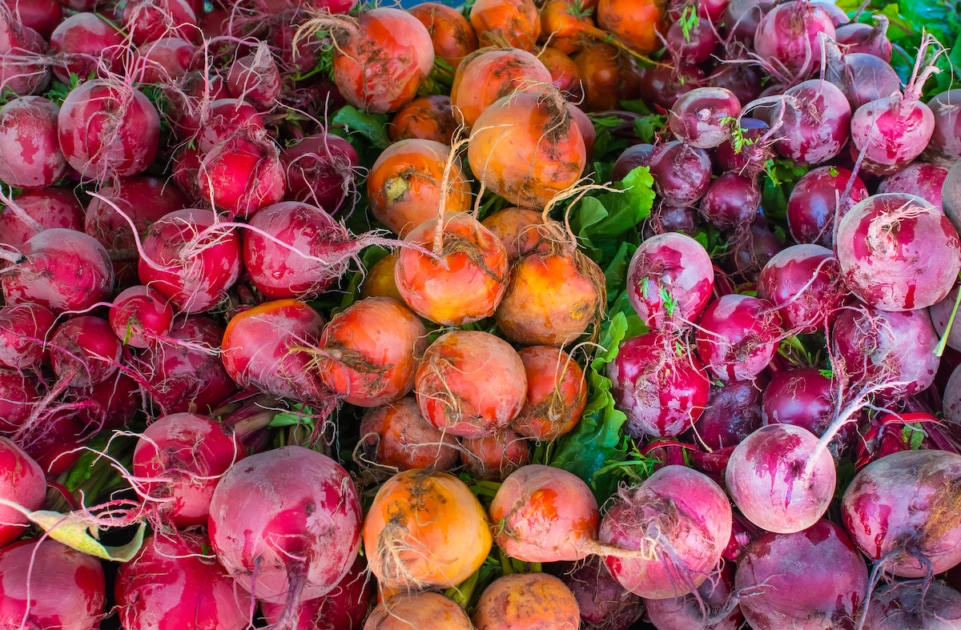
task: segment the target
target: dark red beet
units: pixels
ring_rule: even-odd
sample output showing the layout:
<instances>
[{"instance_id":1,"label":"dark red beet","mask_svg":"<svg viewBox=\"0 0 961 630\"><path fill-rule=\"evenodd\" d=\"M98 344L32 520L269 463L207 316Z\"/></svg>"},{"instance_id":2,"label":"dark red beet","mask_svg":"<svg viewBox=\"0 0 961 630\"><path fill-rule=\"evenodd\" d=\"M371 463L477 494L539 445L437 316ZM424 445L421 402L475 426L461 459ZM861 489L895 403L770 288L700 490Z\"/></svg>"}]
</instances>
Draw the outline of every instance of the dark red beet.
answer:
<instances>
[{"instance_id":1,"label":"dark red beet","mask_svg":"<svg viewBox=\"0 0 961 630\"><path fill-rule=\"evenodd\" d=\"M654 145L642 143L629 146L616 159L612 169L611 176L612 180L617 181L623 180L634 168L641 166L649 166L655 155L658 149Z\"/></svg>"},{"instance_id":2,"label":"dark red beet","mask_svg":"<svg viewBox=\"0 0 961 630\"><path fill-rule=\"evenodd\" d=\"M823 375L816 368L802 367L776 373L764 391L762 399L762 416L764 425L778 423L801 426L820 438L834 418L837 386L829 377ZM856 432L855 424L846 424L833 444L842 447L848 445Z\"/></svg>"},{"instance_id":3,"label":"dark red beet","mask_svg":"<svg viewBox=\"0 0 961 630\"><path fill-rule=\"evenodd\" d=\"M678 141L672 141L663 146L656 154L655 158L650 165L651 174L654 179L656 190L669 204L680 206L693 205L706 193L711 180L711 163L709 155L706 150L692 147Z\"/></svg>"},{"instance_id":4,"label":"dark red beet","mask_svg":"<svg viewBox=\"0 0 961 630\"><path fill-rule=\"evenodd\" d=\"M891 62L893 47L886 34L889 23L887 17L877 12L873 17L876 22L873 26L865 23L851 22L838 27L836 31L836 42L843 46L848 54L865 54L874 56L886 62Z\"/></svg>"},{"instance_id":5,"label":"dark red beet","mask_svg":"<svg viewBox=\"0 0 961 630\"><path fill-rule=\"evenodd\" d=\"M799 179L789 196L787 208L787 218L791 236L799 243L817 243L831 250L834 245L834 226L836 213L843 217L855 204L869 197L868 189L861 180L845 167L824 166L811 170ZM850 191L844 195L852 176L855 180L850 186Z\"/></svg>"},{"instance_id":6,"label":"dark red beet","mask_svg":"<svg viewBox=\"0 0 961 630\"><path fill-rule=\"evenodd\" d=\"M934 629L948 630L961 624L961 593L938 580L917 580L883 584L873 591L865 615L865 628L872 630Z\"/></svg>"},{"instance_id":7,"label":"dark red beet","mask_svg":"<svg viewBox=\"0 0 961 630\"><path fill-rule=\"evenodd\" d=\"M830 39L834 39L835 31L833 22L828 12L823 8L813 3L796 0L791 0L775 7L761 18L754 36L755 52L785 79L804 77L812 70L818 68L821 62L821 49L818 34L823 33Z\"/></svg>"},{"instance_id":8,"label":"dark red beet","mask_svg":"<svg viewBox=\"0 0 961 630\"><path fill-rule=\"evenodd\" d=\"M841 504L841 514L845 526L862 552L874 561L880 561L880 568L887 573L902 577L923 577L944 572L961 562L961 526L957 517L957 506L961 500L961 455L939 450L908 450L890 454L864 467L854 478L845 492Z\"/></svg>"},{"instance_id":9,"label":"dark red beet","mask_svg":"<svg viewBox=\"0 0 961 630\"><path fill-rule=\"evenodd\" d=\"M354 190L355 176L353 169L359 165L358 155L352 145L339 136L321 133L307 137L293 145L285 147L281 153L281 157L287 177L287 199L297 201L311 203L323 209L330 214L336 213L347 196Z\"/></svg>"},{"instance_id":10,"label":"dark red beet","mask_svg":"<svg viewBox=\"0 0 961 630\"><path fill-rule=\"evenodd\" d=\"M761 191L753 177L745 177L736 173L728 172L713 180L700 202L699 211L702 217L716 227L722 229L748 225L758 216L761 199Z\"/></svg>"},{"instance_id":11,"label":"dark red beet","mask_svg":"<svg viewBox=\"0 0 961 630\"><path fill-rule=\"evenodd\" d=\"M756 630L779 630L790 627L799 630L822 630L826 628L854 628L856 617L868 587L868 568L843 529L823 519L804 531L790 534L767 534L752 543L739 558L735 582L735 589L752 589L753 596L742 598L740 607L750 627Z\"/></svg>"},{"instance_id":12,"label":"dark red beet","mask_svg":"<svg viewBox=\"0 0 961 630\"><path fill-rule=\"evenodd\" d=\"M575 566L565 563L558 565L558 575L573 592L579 607L583 630L626 630L642 616L645 607L640 597L623 588L608 572L599 556L591 556Z\"/></svg>"},{"instance_id":13,"label":"dark red beet","mask_svg":"<svg viewBox=\"0 0 961 630\"><path fill-rule=\"evenodd\" d=\"M734 575L734 564L724 564L722 569L713 573L698 589L698 598L693 593L680 598L649 600L644 600L648 620L659 630L737 630L744 620L736 601L732 600Z\"/></svg>"},{"instance_id":14,"label":"dark red beet","mask_svg":"<svg viewBox=\"0 0 961 630\"><path fill-rule=\"evenodd\" d=\"M750 64L742 63L731 63L727 64L719 64L706 79L708 85L728 89L737 97L740 103L745 104L750 102L759 97L762 91L762 74Z\"/></svg>"},{"instance_id":15,"label":"dark red beet","mask_svg":"<svg viewBox=\"0 0 961 630\"><path fill-rule=\"evenodd\" d=\"M769 128L768 123L760 119L744 117L740 121L740 135L744 140L736 147L732 139L719 145L714 152L714 158L720 170L734 172L744 176L750 177L759 173L766 168L765 163L774 156L773 150L767 143L760 140Z\"/></svg>"},{"instance_id":16,"label":"dark red beet","mask_svg":"<svg viewBox=\"0 0 961 630\"><path fill-rule=\"evenodd\" d=\"M676 65L659 64L656 66L643 69L641 76L641 93L645 95L645 98L666 109L670 109L679 96L703 84L705 79L705 73L698 66L690 65Z\"/></svg>"},{"instance_id":17,"label":"dark red beet","mask_svg":"<svg viewBox=\"0 0 961 630\"><path fill-rule=\"evenodd\" d=\"M734 447L755 430L761 426L762 420L761 404L763 391L752 381L732 381L721 385L712 385L707 407L699 420L694 433L696 439L708 449L715 450Z\"/></svg>"},{"instance_id":18,"label":"dark red beet","mask_svg":"<svg viewBox=\"0 0 961 630\"><path fill-rule=\"evenodd\" d=\"M818 164L838 156L847 143L850 133L851 108L843 92L836 86L824 80L812 79L801 83L785 91L783 123L773 131L777 142L774 147L779 154L794 161L809 164Z\"/></svg>"}]
</instances>

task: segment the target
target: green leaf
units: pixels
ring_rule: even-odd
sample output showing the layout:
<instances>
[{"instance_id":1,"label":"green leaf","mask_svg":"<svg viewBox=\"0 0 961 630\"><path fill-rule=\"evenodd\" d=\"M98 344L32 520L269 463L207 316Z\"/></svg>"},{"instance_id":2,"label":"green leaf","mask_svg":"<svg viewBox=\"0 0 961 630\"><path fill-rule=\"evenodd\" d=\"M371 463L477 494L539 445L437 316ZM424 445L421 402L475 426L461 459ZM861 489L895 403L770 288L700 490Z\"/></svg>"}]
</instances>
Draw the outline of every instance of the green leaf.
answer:
<instances>
[{"instance_id":1,"label":"green leaf","mask_svg":"<svg viewBox=\"0 0 961 630\"><path fill-rule=\"evenodd\" d=\"M18 511L27 517L29 521L43 529L50 538L79 551L108 561L127 562L135 556L142 546L146 525L146 521L140 521L138 529L133 539L127 544L117 547L109 547L100 543L99 538L100 527L94 522L90 515L84 512L70 512L65 514L58 512L46 510L31 511L12 501L0 499L0 504Z\"/></svg>"},{"instance_id":2,"label":"green leaf","mask_svg":"<svg viewBox=\"0 0 961 630\"><path fill-rule=\"evenodd\" d=\"M601 347L588 368L587 373L591 394L580 421L573 431L559 439L559 445L550 463L588 480L599 502L603 502L615 490L618 476L609 468L612 463L623 461L627 454L627 444L621 433L621 428L626 420L626 415L615 408L613 397L610 392L613 383L605 376L606 365L616 357L621 341L626 338L630 330L643 326L635 314L631 319L620 311L602 325L599 342Z\"/></svg>"},{"instance_id":3,"label":"green leaf","mask_svg":"<svg viewBox=\"0 0 961 630\"><path fill-rule=\"evenodd\" d=\"M634 124L634 134L645 143L653 144L660 132L666 127L667 121L667 115L651 114L635 119Z\"/></svg>"},{"instance_id":4,"label":"green leaf","mask_svg":"<svg viewBox=\"0 0 961 630\"><path fill-rule=\"evenodd\" d=\"M905 443L908 444L911 450L918 450L922 447L923 441L926 435L920 423L907 423L902 428L902 437Z\"/></svg>"},{"instance_id":5,"label":"green leaf","mask_svg":"<svg viewBox=\"0 0 961 630\"><path fill-rule=\"evenodd\" d=\"M356 133L364 137L377 148L384 149L391 143L385 131L390 118L385 114L373 114L365 112L351 105L345 105L334 114L331 120L332 125L343 127L348 134Z\"/></svg>"}]
</instances>

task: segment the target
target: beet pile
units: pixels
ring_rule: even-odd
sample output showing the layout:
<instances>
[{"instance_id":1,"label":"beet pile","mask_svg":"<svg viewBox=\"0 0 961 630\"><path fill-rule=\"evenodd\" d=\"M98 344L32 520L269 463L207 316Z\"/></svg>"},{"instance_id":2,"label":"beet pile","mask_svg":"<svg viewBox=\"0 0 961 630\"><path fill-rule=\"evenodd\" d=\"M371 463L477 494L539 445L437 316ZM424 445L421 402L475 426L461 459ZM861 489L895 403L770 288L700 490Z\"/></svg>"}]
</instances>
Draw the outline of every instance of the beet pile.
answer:
<instances>
[{"instance_id":1,"label":"beet pile","mask_svg":"<svg viewBox=\"0 0 961 630\"><path fill-rule=\"evenodd\" d=\"M0 628L290 630L461 629L865 629L961 626L961 330L956 324L961 266L961 92L956 86L961 20L944 3L797 0L475 0L457 9L431 2L408 8L334 0L0 0Z\"/></svg>"}]
</instances>

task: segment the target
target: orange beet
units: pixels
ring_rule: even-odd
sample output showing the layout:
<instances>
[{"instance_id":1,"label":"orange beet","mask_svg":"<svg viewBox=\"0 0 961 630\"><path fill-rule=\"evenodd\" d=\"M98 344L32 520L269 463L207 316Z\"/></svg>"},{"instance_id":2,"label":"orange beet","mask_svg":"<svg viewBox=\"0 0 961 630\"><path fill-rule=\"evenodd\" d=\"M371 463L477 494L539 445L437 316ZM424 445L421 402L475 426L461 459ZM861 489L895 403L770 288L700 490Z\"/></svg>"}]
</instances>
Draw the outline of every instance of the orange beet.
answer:
<instances>
[{"instance_id":1,"label":"orange beet","mask_svg":"<svg viewBox=\"0 0 961 630\"><path fill-rule=\"evenodd\" d=\"M430 592L401 593L388 598L372 610L362 630L472 630L471 622L465 611L453 601L438 593Z\"/></svg>"},{"instance_id":2,"label":"orange beet","mask_svg":"<svg viewBox=\"0 0 961 630\"><path fill-rule=\"evenodd\" d=\"M492 231L505 245L511 264L520 257L536 249L544 244L545 240L538 227L544 224L543 213L534 210L514 207L510 207L491 214L482 221L483 225Z\"/></svg>"},{"instance_id":3,"label":"orange beet","mask_svg":"<svg viewBox=\"0 0 961 630\"><path fill-rule=\"evenodd\" d=\"M334 34L337 44L334 49L333 64L333 78L340 92L350 104L370 112L383 113L395 111L415 97L418 90L430 72L434 61L433 43L425 26L407 12L397 8L381 7L361 13L355 24L340 18L322 17L316 20L320 28L334 26Z\"/></svg>"},{"instance_id":4,"label":"orange beet","mask_svg":"<svg viewBox=\"0 0 961 630\"><path fill-rule=\"evenodd\" d=\"M397 112L387 128L389 138L393 143L404 139L417 138L434 141L447 145L452 143L454 134L458 126L453 114L450 97L445 95L432 95L413 100Z\"/></svg>"},{"instance_id":5,"label":"orange beet","mask_svg":"<svg viewBox=\"0 0 961 630\"><path fill-rule=\"evenodd\" d=\"M426 319L444 325L457 326L493 315L506 290L508 274L507 250L497 237L469 214L450 215L441 226L441 247L435 253L439 256L439 260L410 248L402 248L395 266L395 281L398 290L410 308ZM433 250L439 221L435 218L422 224L407 234L406 241Z\"/></svg>"},{"instance_id":6,"label":"orange beet","mask_svg":"<svg viewBox=\"0 0 961 630\"><path fill-rule=\"evenodd\" d=\"M543 573L519 573L500 577L490 584L482 593L472 617L477 630L578 630L580 623L580 612L575 596L559 578Z\"/></svg>"},{"instance_id":7,"label":"orange beet","mask_svg":"<svg viewBox=\"0 0 961 630\"><path fill-rule=\"evenodd\" d=\"M532 0L476 0L471 9L470 22L474 29L482 46L498 46L511 47L532 52L541 31L540 17L537 7Z\"/></svg>"},{"instance_id":8,"label":"orange beet","mask_svg":"<svg viewBox=\"0 0 961 630\"><path fill-rule=\"evenodd\" d=\"M464 483L451 474L425 469L418 469L398 473L383 484L374 498L363 526L363 544L370 568L381 586L387 589L416 589L436 587L444 588L457 585L466 579L480 567L492 547L492 539L487 515L478 500Z\"/></svg>"},{"instance_id":9,"label":"orange beet","mask_svg":"<svg viewBox=\"0 0 961 630\"><path fill-rule=\"evenodd\" d=\"M603 43L594 43L585 47L573 57L583 83L586 101L582 104L586 112L600 111L618 108L620 100L637 98L639 87L639 74L633 59L625 53L611 45Z\"/></svg>"},{"instance_id":10,"label":"orange beet","mask_svg":"<svg viewBox=\"0 0 961 630\"><path fill-rule=\"evenodd\" d=\"M510 285L495 315L498 327L509 339L521 344L561 346L580 341L591 324L599 324L606 300L605 280L601 268L578 250L557 247L553 251L532 253L519 259L513 266Z\"/></svg>"},{"instance_id":11,"label":"orange beet","mask_svg":"<svg viewBox=\"0 0 961 630\"><path fill-rule=\"evenodd\" d=\"M360 300L335 315L323 330L315 356L316 368L324 385L349 403L364 407L373 407L399 399L411 390L417 364L427 345L426 329L420 319L400 302L390 298L371 297Z\"/></svg>"},{"instance_id":12,"label":"orange beet","mask_svg":"<svg viewBox=\"0 0 961 630\"><path fill-rule=\"evenodd\" d=\"M583 10L578 10L573 0L547 0L540 9L541 25L541 39L549 42L551 46L567 54L571 54L580 50L596 28L592 18Z\"/></svg>"},{"instance_id":13,"label":"orange beet","mask_svg":"<svg viewBox=\"0 0 961 630\"><path fill-rule=\"evenodd\" d=\"M495 541L500 549L512 557L527 562L579 561L598 550L597 536L601 517L597 501L588 485L574 474L561 469L542 465L528 465L514 471L503 481L491 503L489 513Z\"/></svg>"},{"instance_id":14,"label":"orange beet","mask_svg":"<svg viewBox=\"0 0 961 630\"><path fill-rule=\"evenodd\" d=\"M455 120L464 124L467 128L471 128L484 110L499 99L540 83L550 83L552 79L549 71L539 59L529 52L515 49L495 49L487 48L479 50L465 58L455 74L451 92L451 99Z\"/></svg>"},{"instance_id":15,"label":"orange beet","mask_svg":"<svg viewBox=\"0 0 961 630\"><path fill-rule=\"evenodd\" d=\"M396 142L383 151L372 166L367 179L367 188L371 211L375 217L396 234L403 236L425 221L438 216L444 170L450 155L450 147L431 140L408 139ZM453 213L470 210L472 198L470 188L462 169L456 161L452 167L446 194L445 211Z\"/></svg>"},{"instance_id":16,"label":"orange beet","mask_svg":"<svg viewBox=\"0 0 961 630\"><path fill-rule=\"evenodd\" d=\"M403 303L404 301L397 289L394 279L394 266L399 255L399 251L392 251L375 263L368 271L361 288L361 297L389 297Z\"/></svg>"},{"instance_id":17,"label":"orange beet","mask_svg":"<svg viewBox=\"0 0 961 630\"><path fill-rule=\"evenodd\" d=\"M577 65L567 54L556 48L548 46L544 48L538 53L538 57L549 71L552 77L552 84L561 91L565 98L573 103L579 102L583 99L584 93L582 83Z\"/></svg>"},{"instance_id":18,"label":"orange beet","mask_svg":"<svg viewBox=\"0 0 961 630\"><path fill-rule=\"evenodd\" d=\"M419 468L432 468L436 470L450 470L461 460L456 438L437 429L422 416L414 397L409 396L388 404L369 409L364 415L360 425L361 453L365 460L400 470Z\"/></svg>"},{"instance_id":19,"label":"orange beet","mask_svg":"<svg viewBox=\"0 0 961 630\"><path fill-rule=\"evenodd\" d=\"M527 403L512 423L512 428L520 435L539 441L550 441L571 431L579 421L587 402L587 384L581 367L563 350L550 346L532 346L521 349L518 353L524 363L528 382Z\"/></svg>"},{"instance_id":20,"label":"orange beet","mask_svg":"<svg viewBox=\"0 0 961 630\"><path fill-rule=\"evenodd\" d=\"M484 111L475 123L468 145L468 159L473 173L492 191L518 206L541 209L556 195L574 185L579 179L586 164L586 148L579 128L570 115L567 103L554 86L546 86L535 92L524 92L500 99Z\"/></svg>"},{"instance_id":21,"label":"orange beet","mask_svg":"<svg viewBox=\"0 0 961 630\"><path fill-rule=\"evenodd\" d=\"M506 429L491 436L475 438L461 438L462 449L460 458L466 469L474 478L495 481L500 481L519 468L528 464L531 457L529 442L510 429Z\"/></svg>"},{"instance_id":22,"label":"orange beet","mask_svg":"<svg viewBox=\"0 0 961 630\"><path fill-rule=\"evenodd\" d=\"M457 10L449 6L433 2L425 2L409 8L407 12L419 20L427 29L430 35L436 57L442 59L455 70L464 57L478 48L478 40L473 28L466 18Z\"/></svg>"},{"instance_id":23,"label":"orange beet","mask_svg":"<svg viewBox=\"0 0 961 630\"><path fill-rule=\"evenodd\" d=\"M640 54L648 54L662 46L656 31L664 19L664 0L599 0L596 13L597 24L600 28L610 32L631 49Z\"/></svg>"},{"instance_id":24,"label":"orange beet","mask_svg":"<svg viewBox=\"0 0 961 630\"><path fill-rule=\"evenodd\" d=\"M438 337L427 350L417 370L415 381L416 397L422 414L433 425L456 436L469 438L490 436L507 428L523 406L527 391L526 375L523 363L516 351L503 339L482 331L467 331L455 329Z\"/></svg>"}]
</instances>

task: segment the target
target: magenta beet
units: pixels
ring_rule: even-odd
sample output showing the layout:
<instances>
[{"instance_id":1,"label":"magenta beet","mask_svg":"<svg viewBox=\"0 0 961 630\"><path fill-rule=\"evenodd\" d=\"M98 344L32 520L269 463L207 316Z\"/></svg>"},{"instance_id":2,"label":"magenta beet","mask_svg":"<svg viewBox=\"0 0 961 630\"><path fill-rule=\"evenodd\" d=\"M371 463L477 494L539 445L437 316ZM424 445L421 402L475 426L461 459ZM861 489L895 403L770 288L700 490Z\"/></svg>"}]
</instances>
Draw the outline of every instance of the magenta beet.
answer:
<instances>
[{"instance_id":1,"label":"magenta beet","mask_svg":"<svg viewBox=\"0 0 961 630\"><path fill-rule=\"evenodd\" d=\"M217 227L219 219L212 210L189 208L170 212L151 226L148 236L143 242L144 253L138 263L140 282L155 289L166 296L182 312L192 314L210 310L226 297L226 292L239 277L241 265L240 238L232 228Z\"/></svg>"},{"instance_id":2,"label":"magenta beet","mask_svg":"<svg viewBox=\"0 0 961 630\"><path fill-rule=\"evenodd\" d=\"M863 301L869 305L885 311L903 311L926 308L942 300L954 285L961 270L961 239L951 221L936 207L922 198L902 193L888 193L872 196L856 205L841 221L837 230L836 251L845 284Z\"/></svg>"},{"instance_id":3,"label":"magenta beet","mask_svg":"<svg viewBox=\"0 0 961 630\"><path fill-rule=\"evenodd\" d=\"M868 587L867 566L841 527L822 519L803 531L787 534L768 533L749 545L739 559L734 585L736 589L750 589L754 596L741 598L740 609L753 630L781 630L785 628L800 630L822 630L826 628L854 628L856 618Z\"/></svg>"},{"instance_id":4,"label":"magenta beet","mask_svg":"<svg viewBox=\"0 0 961 630\"><path fill-rule=\"evenodd\" d=\"M334 590L324 596L303 601L297 609L295 630L361 630L372 603L375 585L368 573L367 564L363 557L358 556L351 568ZM284 610L284 605L270 602L260 602L261 610L267 623L272 626L280 621Z\"/></svg>"},{"instance_id":5,"label":"magenta beet","mask_svg":"<svg viewBox=\"0 0 961 630\"><path fill-rule=\"evenodd\" d=\"M61 188L45 188L25 192L15 197L0 214L0 243L8 245L20 251L25 242L40 231L50 228L66 228L83 232L84 210L72 190Z\"/></svg>"},{"instance_id":6,"label":"magenta beet","mask_svg":"<svg viewBox=\"0 0 961 630\"><path fill-rule=\"evenodd\" d=\"M216 350L220 346L224 331L214 320L201 316L192 316L175 323L169 334L169 339L147 349L135 365L147 382L146 388L149 399L156 405L162 414L191 411L208 414L222 401L235 392L237 388L226 372Z\"/></svg>"},{"instance_id":7,"label":"magenta beet","mask_svg":"<svg viewBox=\"0 0 961 630\"><path fill-rule=\"evenodd\" d=\"M629 550L640 550L650 555L646 558L609 555L604 558L607 569L623 587L640 596L653 599L683 596L693 591L704 582L719 560L730 538L733 518L729 501L720 486L705 475L687 467L674 465L661 468L637 487L622 488L602 519L599 534L602 543Z\"/></svg>"},{"instance_id":8,"label":"magenta beet","mask_svg":"<svg viewBox=\"0 0 961 630\"><path fill-rule=\"evenodd\" d=\"M800 531L809 527L824 515L834 495L836 476L834 460L827 450L815 451L819 439L807 429L787 424L770 424L757 430L738 444L731 455L725 474L726 487L732 499L743 515L756 525L770 532L791 533Z\"/></svg>"},{"instance_id":9,"label":"magenta beet","mask_svg":"<svg viewBox=\"0 0 961 630\"><path fill-rule=\"evenodd\" d=\"M658 437L670 437L679 435L690 428L697 421L708 402L710 383L700 362L690 350L677 349L673 335L663 333L649 332L622 342L617 356L608 366L607 376L611 379L615 406L627 415L625 430L633 437L640 438L646 435Z\"/></svg>"},{"instance_id":10,"label":"magenta beet","mask_svg":"<svg viewBox=\"0 0 961 630\"><path fill-rule=\"evenodd\" d=\"M231 467L216 486L210 508L209 529L212 544L217 557L240 587L262 600L285 604L291 614L302 601L325 595L335 589L354 563L359 549L362 515L358 493L348 473L336 462L323 454L298 446L288 446L252 455Z\"/></svg>"},{"instance_id":11,"label":"magenta beet","mask_svg":"<svg viewBox=\"0 0 961 630\"><path fill-rule=\"evenodd\" d=\"M31 457L12 441L5 437L0 437L0 495L3 499L17 504L29 510L37 510L42 508L46 497L46 481L43 470ZM0 545L6 545L26 532L29 526L28 519L20 512L3 504L0 508Z\"/></svg>"},{"instance_id":12,"label":"magenta beet","mask_svg":"<svg viewBox=\"0 0 961 630\"><path fill-rule=\"evenodd\" d=\"M631 259L627 273L628 297L633 308L644 323L652 329L671 329L684 326L697 318L709 301L714 285L714 271L709 255L702 245L689 236L674 232L649 237L641 243Z\"/></svg>"},{"instance_id":13,"label":"magenta beet","mask_svg":"<svg viewBox=\"0 0 961 630\"><path fill-rule=\"evenodd\" d=\"M7 270L0 280L4 299L8 305L32 302L39 304L57 313L64 311L81 311L107 299L113 289L114 283L113 267L106 250L93 238L79 231L61 228L51 228L38 233L27 241L21 249L23 259Z\"/></svg>"},{"instance_id":14,"label":"magenta beet","mask_svg":"<svg viewBox=\"0 0 961 630\"><path fill-rule=\"evenodd\" d=\"M149 497L148 502L175 525L182 528L206 523L213 493L219 479L230 466L245 457L246 453L239 439L235 438L231 431L209 417L188 413L176 413L158 418L145 429L137 443L133 453L132 472L142 484L143 492Z\"/></svg>"},{"instance_id":15,"label":"magenta beet","mask_svg":"<svg viewBox=\"0 0 961 630\"><path fill-rule=\"evenodd\" d=\"M933 383L940 361L934 350L939 341L926 309L900 312L888 312L866 307L856 309L845 309L838 315L833 327L831 337L835 376L848 379L851 385L874 390L885 400L894 400L920 393Z\"/></svg>"},{"instance_id":16,"label":"magenta beet","mask_svg":"<svg viewBox=\"0 0 961 630\"><path fill-rule=\"evenodd\" d=\"M961 513L958 508L961 501L961 455L939 450L909 450L890 454L867 465L855 477L844 493L841 508L844 525L860 549L868 558L879 563L883 572L902 577L922 577L943 572L961 563Z\"/></svg>"},{"instance_id":17,"label":"magenta beet","mask_svg":"<svg viewBox=\"0 0 961 630\"><path fill-rule=\"evenodd\" d=\"M0 548L0 627L17 628L61 628L65 630L95 630L100 627L106 597L104 572L100 560L48 538L44 540L24 540Z\"/></svg>"},{"instance_id":18,"label":"magenta beet","mask_svg":"<svg viewBox=\"0 0 961 630\"><path fill-rule=\"evenodd\" d=\"M60 150L57 135L57 118L60 108L48 99L38 96L23 96L12 100L0 108L0 180L10 186L28 189L37 189L53 185L66 173L67 164Z\"/></svg>"},{"instance_id":19,"label":"magenta beet","mask_svg":"<svg viewBox=\"0 0 961 630\"><path fill-rule=\"evenodd\" d=\"M0 366L13 369L37 369L47 354L45 343L54 327L55 317L50 310L37 304L29 303L0 306Z\"/></svg>"},{"instance_id":20,"label":"magenta beet","mask_svg":"<svg viewBox=\"0 0 961 630\"><path fill-rule=\"evenodd\" d=\"M677 139L687 143L691 146L706 149L713 148L730 139L731 135L730 120L738 118L741 111L741 104L733 92L725 88L717 87L697 87L679 97L671 108L668 119L669 128Z\"/></svg>"},{"instance_id":21,"label":"magenta beet","mask_svg":"<svg viewBox=\"0 0 961 630\"><path fill-rule=\"evenodd\" d=\"M237 588L235 582L219 564L208 555L209 540L197 533L177 532L175 536L153 535L145 539L141 551L133 560L120 566L114 585L115 598L121 623L124 628L153 628L157 630L241 630L248 627L250 612L254 603L248 594Z\"/></svg>"},{"instance_id":22,"label":"magenta beet","mask_svg":"<svg viewBox=\"0 0 961 630\"><path fill-rule=\"evenodd\" d=\"M802 244L784 248L766 263L759 275L757 287L758 296L769 301L775 305L787 329L808 332L822 331L825 324L842 305L847 295L847 289L841 280L841 272L837 260L829 249L813 244Z\"/></svg>"},{"instance_id":23,"label":"magenta beet","mask_svg":"<svg viewBox=\"0 0 961 630\"><path fill-rule=\"evenodd\" d=\"M117 86L102 80L90 80L70 91L61 106L58 118L59 143L66 161L87 180L104 181L114 177L125 177L142 173L153 161L159 148L160 120L156 108L142 92L129 86Z\"/></svg>"},{"instance_id":24,"label":"magenta beet","mask_svg":"<svg viewBox=\"0 0 961 630\"><path fill-rule=\"evenodd\" d=\"M332 134L317 134L306 138L282 150L281 155L288 181L287 199L314 204L330 214L336 213L349 194L353 191L355 184L355 176L353 170L359 163L359 158L354 148L344 139Z\"/></svg>"},{"instance_id":25,"label":"magenta beet","mask_svg":"<svg viewBox=\"0 0 961 630\"><path fill-rule=\"evenodd\" d=\"M698 355L713 375L723 381L748 380L760 373L769 363L777 351L781 334L780 319L773 305L766 300L744 295L728 294L708 305L698 322L699 328L696 334L696 347Z\"/></svg>"},{"instance_id":26,"label":"magenta beet","mask_svg":"<svg viewBox=\"0 0 961 630\"><path fill-rule=\"evenodd\" d=\"M782 123L773 131L777 142L774 147L781 156L806 164L820 164L837 156L847 144L850 134L851 109L847 99L842 91L830 82L812 78L784 91L785 102Z\"/></svg>"}]
</instances>

